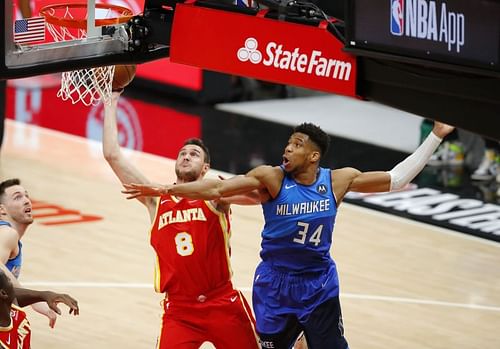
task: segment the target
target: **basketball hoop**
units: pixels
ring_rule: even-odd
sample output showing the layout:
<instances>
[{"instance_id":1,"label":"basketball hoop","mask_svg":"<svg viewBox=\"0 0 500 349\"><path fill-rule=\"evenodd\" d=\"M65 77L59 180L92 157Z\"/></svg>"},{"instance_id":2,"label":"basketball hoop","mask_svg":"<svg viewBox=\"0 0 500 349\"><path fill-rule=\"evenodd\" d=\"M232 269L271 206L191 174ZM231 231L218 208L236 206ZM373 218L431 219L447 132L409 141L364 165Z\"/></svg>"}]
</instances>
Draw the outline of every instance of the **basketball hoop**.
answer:
<instances>
[{"instance_id":1,"label":"basketball hoop","mask_svg":"<svg viewBox=\"0 0 500 349\"><path fill-rule=\"evenodd\" d=\"M87 3L65 3L45 6L40 11L40 15L45 17L48 30L56 42L78 40L89 40L94 36L100 36L95 29L102 26L111 26L126 23L133 15L132 11L125 7L109 4L94 4L96 11L88 13L87 8ZM96 105L102 99L105 103L109 103L112 91L112 83L115 66L108 66L63 72L61 79L61 88L56 95L64 100L70 99L74 104L80 101L87 106ZM94 23L90 23L94 17Z\"/></svg>"}]
</instances>

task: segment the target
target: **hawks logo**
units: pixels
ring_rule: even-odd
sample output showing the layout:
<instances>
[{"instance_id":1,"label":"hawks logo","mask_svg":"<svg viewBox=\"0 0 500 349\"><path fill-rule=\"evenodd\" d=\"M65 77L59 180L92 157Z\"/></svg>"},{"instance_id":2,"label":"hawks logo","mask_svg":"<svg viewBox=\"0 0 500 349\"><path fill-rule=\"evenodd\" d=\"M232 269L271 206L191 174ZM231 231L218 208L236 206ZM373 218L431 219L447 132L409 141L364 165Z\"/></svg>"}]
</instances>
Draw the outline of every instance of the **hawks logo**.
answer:
<instances>
[{"instance_id":1,"label":"hawks logo","mask_svg":"<svg viewBox=\"0 0 500 349\"><path fill-rule=\"evenodd\" d=\"M132 103L121 97L118 104L117 116L118 138L120 145L125 148L139 150L143 150L143 133L137 113ZM88 115L86 131L87 138L100 141L102 137L102 131L104 119L104 108L102 103L101 103L91 109Z\"/></svg>"}]
</instances>

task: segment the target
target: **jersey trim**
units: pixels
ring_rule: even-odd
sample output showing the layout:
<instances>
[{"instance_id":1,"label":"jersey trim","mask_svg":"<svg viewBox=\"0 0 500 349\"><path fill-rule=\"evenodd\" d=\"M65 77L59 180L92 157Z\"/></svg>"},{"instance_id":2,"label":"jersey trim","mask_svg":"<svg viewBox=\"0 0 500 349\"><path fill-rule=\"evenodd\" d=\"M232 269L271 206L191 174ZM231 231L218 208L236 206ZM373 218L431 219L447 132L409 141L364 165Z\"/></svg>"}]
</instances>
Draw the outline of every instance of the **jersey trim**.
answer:
<instances>
[{"instance_id":1,"label":"jersey trim","mask_svg":"<svg viewBox=\"0 0 500 349\"><path fill-rule=\"evenodd\" d=\"M335 207L338 208L338 201L335 193L333 180L332 179L332 171L330 168L329 171L330 185L333 198L335 202Z\"/></svg>"},{"instance_id":2,"label":"jersey trim","mask_svg":"<svg viewBox=\"0 0 500 349\"><path fill-rule=\"evenodd\" d=\"M215 206L212 201L204 200L205 205L215 214L219 217L219 223L222 230L226 248L225 248L229 277L228 281L232 279L233 271L231 266L230 253L230 237L231 235L229 219L229 214L219 211Z\"/></svg>"},{"instance_id":3,"label":"jersey trim","mask_svg":"<svg viewBox=\"0 0 500 349\"><path fill-rule=\"evenodd\" d=\"M180 198L173 195L169 195L169 196L173 202L174 201L175 203L179 203L183 198Z\"/></svg>"},{"instance_id":4,"label":"jersey trim","mask_svg":"<svg viewBox=\"0 0 500 349\"><path fill-rule=\"evenodd\" d=\"M12 330L13 328L13 321L11 317L10 322L10 324L8 326L4 327L0 327L0 332L8 332Z\"/></svg>"},{"instance_id":5,"label":"jersey trim","mask_svg":"<svg viewBox=\"0 0 500 349\"><path fill-rule=\"evenodd\" d=\"M154 288L157 293L162 293L160 289L160 268L159 259L158 255L154 249L155 253L155 258L154 277L153 275L154 281ZM156 212L150 227L149 232L149 238L151 241L152 232L154 228L158 218L159 208L161 201L162 196L161 196L157 199L156 204Z\"/></svg>"},{"instance_id":6,"label":"jersey trim","mask_svg":"<svg viewBox=\"0 0 500 349\"><path fill-rule=\"evenodd\" d=\"M249 308L245 298L240 290L236 290L240 301L246 315L249 323L250 323L256 342L258 348L260 348L260 343L259 339L251 311Z\"/></svg>"},{"instance_id":7,"label":"jersey trim","mask_svg":"<svg viewBox=\"0 0 500 349\"><path fill-rule=\"evenodd\" d=\"M223 213L222 212L218 210L216 206L212 201L208 200L204 200L204 202L209 209L214 213L219 215L219 214Z\"/></svg>"},{"instance_id":8,"label":"jersey trim","mask_svg":"<svg viewBox=\"0 0 500 349\"><path fill-rule=\"evenodd\" d=\"M229 277L228 280L231 280L233 273L230 257L230 240L231 232L229 227L230 227L228 220L230 218L225 214L220 214L219 217L219 221L221 226L226 248L225 247L225 251L227 262L226 264L228 268L228 273Z\"/></svg>"}]
</instances>

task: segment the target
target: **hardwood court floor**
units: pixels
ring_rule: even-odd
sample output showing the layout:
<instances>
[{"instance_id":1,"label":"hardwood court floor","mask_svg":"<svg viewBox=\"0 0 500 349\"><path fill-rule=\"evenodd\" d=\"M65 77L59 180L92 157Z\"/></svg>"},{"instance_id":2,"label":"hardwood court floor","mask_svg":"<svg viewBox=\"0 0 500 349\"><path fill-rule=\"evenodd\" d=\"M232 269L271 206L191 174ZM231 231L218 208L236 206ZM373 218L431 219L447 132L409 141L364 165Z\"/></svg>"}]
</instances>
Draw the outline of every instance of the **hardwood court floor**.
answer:
<instances>
[{"instance_id":1,"label":"hardwood court floor","mask_svg":"<svg viewBox=\"0 0 500 349\"><path fill-rule=\"evenodd\" d=\"M39 217L24 237L24 263L20 282L37 289L51 289L72 294L81 304L81 316L73 318L66 314L60 318L54 330L49 329L45 318L29 310L33 333L33 348L68 349L153 348L160 323L160 295L155 294L151 285L154 257L148 242L148 217L145 209L138 203L125 200L120 192L120 187L101 155L99 143L7 120L6 136L1 158L2 178L19 177L36 202L35 214L40 215L53 213L53 217ZM349 205L342 204L336 225L333 253L339 267L346 334L352 348L402 348L407 349L500 348L500 338L497 333L500 326L500 245ZM259 238L262 221L259 207L234 207L233 224L233 254L234 284L244 290L249 299L253 271L258 262ZM173 161L145 154L130 152L128 156L152 181L167 182L173 181ZM103 219L79 223L46 225L97 216Z\"/></svg>"}]
</instances>

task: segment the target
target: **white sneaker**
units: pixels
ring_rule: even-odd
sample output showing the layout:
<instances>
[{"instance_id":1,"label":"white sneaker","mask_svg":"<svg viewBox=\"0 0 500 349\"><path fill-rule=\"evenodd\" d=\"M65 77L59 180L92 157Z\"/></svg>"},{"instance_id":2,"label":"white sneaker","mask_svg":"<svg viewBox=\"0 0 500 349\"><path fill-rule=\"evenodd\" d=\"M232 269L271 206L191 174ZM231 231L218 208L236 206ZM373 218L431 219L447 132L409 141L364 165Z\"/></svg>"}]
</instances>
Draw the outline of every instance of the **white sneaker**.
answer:
<instances>
[{"instance_id":1,"label":"white sneaker","mask_svg":"<svg viewBox=\"0 0 500 349\"><path fill-rule=\"evenodd\" d=\"M490 180L497 176L498 164L496 160L496 155L495 150L491 149L486 149L482 160L478 168L474 172L471 176L471 180L476 180L485 181Z\"/></svg>"}]
</instances>

